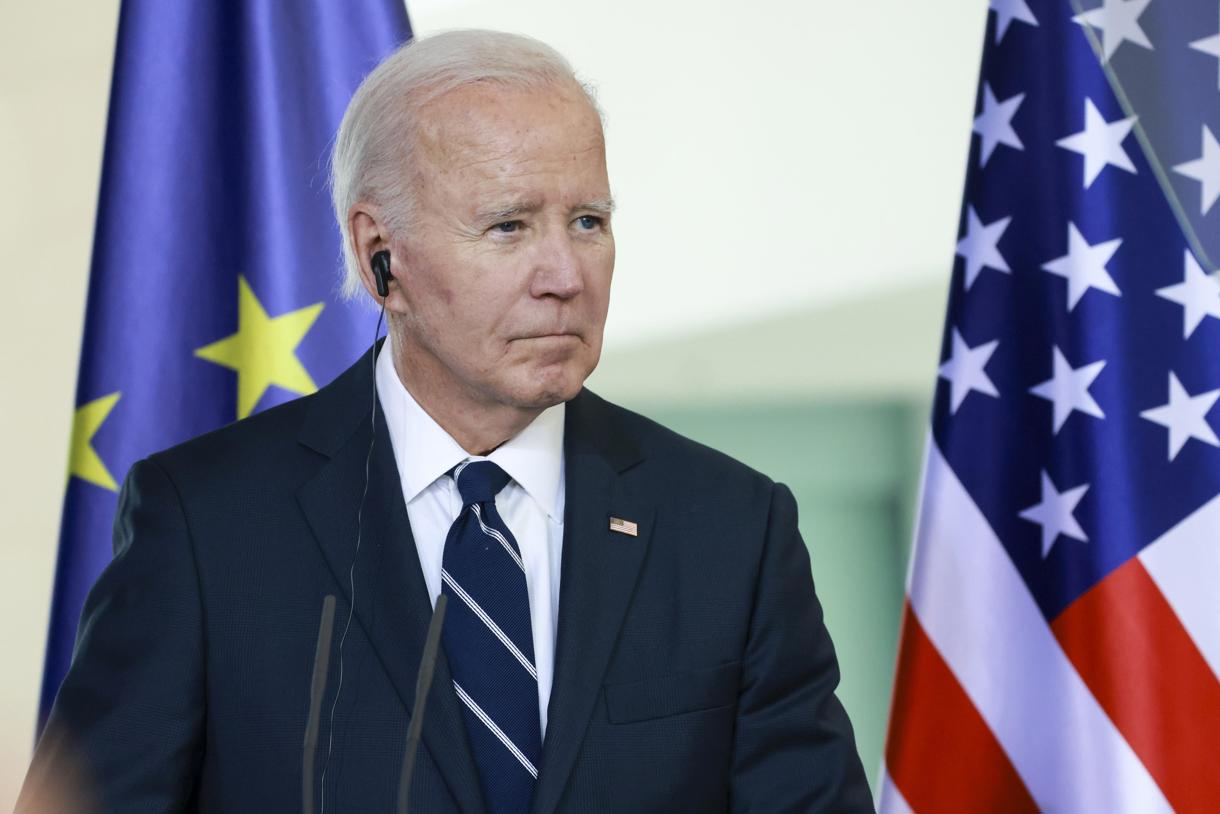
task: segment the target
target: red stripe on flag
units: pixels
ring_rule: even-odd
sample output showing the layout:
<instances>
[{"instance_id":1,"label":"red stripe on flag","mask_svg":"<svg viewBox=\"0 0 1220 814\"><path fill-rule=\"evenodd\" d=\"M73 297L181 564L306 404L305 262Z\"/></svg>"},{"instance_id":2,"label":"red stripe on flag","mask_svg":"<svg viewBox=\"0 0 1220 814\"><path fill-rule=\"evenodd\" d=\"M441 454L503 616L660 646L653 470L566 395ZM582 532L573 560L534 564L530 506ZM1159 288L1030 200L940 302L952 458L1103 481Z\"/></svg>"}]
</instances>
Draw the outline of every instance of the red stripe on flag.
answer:
<instances>
[{"instance_id":1,"label":"red stripe on flag","mask_svg":"<svg viewBox=\"0 0 1220 814\"><path fill-rule=\"evenodd\" d=\"M1179 812L1220 812L1220 683L1139 559L1134 557L1079 598L1052 623L1052 630L1092 693L1143 762L1173 808Z\"/></svg>"},{"instance_id":2,"label":"red stripe on flag","mask_svg":"<svg viewBox=\"0 0 1220 814\"><path fill-rule=\"evenodd\" d=\"M886 752L886 766L893 782L916 814L935 814L957 812L1037 812L1037 807L1004 751L907 604L905 609L902 636Z\"/></svg>"}]
</instances>

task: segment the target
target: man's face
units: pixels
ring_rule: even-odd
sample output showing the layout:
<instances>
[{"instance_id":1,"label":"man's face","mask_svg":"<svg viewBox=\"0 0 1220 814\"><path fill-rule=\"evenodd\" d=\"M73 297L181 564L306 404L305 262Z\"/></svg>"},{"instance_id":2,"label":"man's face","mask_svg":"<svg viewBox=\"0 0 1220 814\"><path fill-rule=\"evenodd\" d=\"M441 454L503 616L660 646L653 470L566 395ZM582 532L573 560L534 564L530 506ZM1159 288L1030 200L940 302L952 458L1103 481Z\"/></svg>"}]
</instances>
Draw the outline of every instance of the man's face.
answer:
<instances>
[{"instance_id":1,"label":"man's face","mask_svg":"<svg viewBox=\"0 0 1220 814\"><path fill-rule=\"evenodd\" d=\"M460 88L426 105L416 156L416 210L411 229L392 245L396 274L406 303L398 329L406 378L482 404L532 409L546 407L574 397L599 360L615 254L610 222L610 200L601 123L579 89L560 86L533 90L515 89L489 83Z\"/></svg>"}]
</instances>

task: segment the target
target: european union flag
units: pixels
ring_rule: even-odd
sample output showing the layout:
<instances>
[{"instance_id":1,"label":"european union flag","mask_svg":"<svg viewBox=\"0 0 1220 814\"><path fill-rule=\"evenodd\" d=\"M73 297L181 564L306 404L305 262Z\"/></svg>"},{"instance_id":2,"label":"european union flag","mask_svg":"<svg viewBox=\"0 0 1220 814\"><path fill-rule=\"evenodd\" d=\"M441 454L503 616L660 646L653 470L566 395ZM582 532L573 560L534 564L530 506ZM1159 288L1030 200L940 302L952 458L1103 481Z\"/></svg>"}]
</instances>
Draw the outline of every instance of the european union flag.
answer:
<instances>
[{"instance_id":1,"label":"european union flag","mask_svg":"<svg viewBox=\"0 0 1220 814\"><path fill-rule=\"evenodd\" d=\"M40 729L70 662L77 623L86 593L111 557L110 537L119 479L132 463L147 454L315 389L351 364L372 338L374 316L337 298L341 247L326 184L328 148L351 95L365 74L411 34L403 0L213 0L201 3L166 0L124 0L121 11L62 526L41 700Z\"/></svg>"}]
</instances>

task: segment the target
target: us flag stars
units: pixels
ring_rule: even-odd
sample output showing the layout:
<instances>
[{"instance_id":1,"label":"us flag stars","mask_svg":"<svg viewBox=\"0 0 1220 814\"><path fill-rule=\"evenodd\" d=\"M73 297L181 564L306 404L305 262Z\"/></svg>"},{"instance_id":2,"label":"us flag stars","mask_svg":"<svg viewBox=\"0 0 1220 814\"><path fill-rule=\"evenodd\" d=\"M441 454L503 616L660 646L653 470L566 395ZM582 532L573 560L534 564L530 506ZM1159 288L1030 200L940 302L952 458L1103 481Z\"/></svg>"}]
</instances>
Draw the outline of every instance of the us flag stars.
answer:
<instances>
[{"instance_id":1,"label":"us flag stars","mask_svg":"<svg viewBox=\"0 0 1220 814\"><path fill-rule=\"evenodd\" d=\"M1072 311L1091 287L1115 296L1121 296L1121 292L1106 269L1106 265L1121 245L1122 239L1113 239L1090 246L1074 223L1068 222L1068 254L1050 261L1042 266L1042 270L1066 279L1068 288L1067 311Z\"/></svg>"},{"instance_id":2,"label":"us flag stars","mask_svg":"<svg viewBox=\"0 0 1220 814\"><path fill-rule=\"evenodd\" d=\"M972 205L968 209L967 234L958 241L956 253L965 260L965 273L964 280L965 290L969 290L983 270L988 268L1005 273L1010 273L1010 268L998 248L998 243L1011 221L1012 217L1004 217L987 224L982 222Z\"/></svg>"},{"instance_id":3,"label":"us flag stars","mask_svg":"<svg viewBox=\"0 0 1220 814\"><path fill-rule=\"evenodd\" d=\"M984 370L999 343L995 340L971 347L967 344L959 331L953 329L951 358L939 367L939 377L948 381L950 387L951 413L955 413L970 393L975 391L994 397L999 397L999 393L992 381Z\"/></svg>"},{"instance_id":4,"label":"us flag stars","mask_svg":"<svg viewBox=\"0 0 1220 814\"><path fill-rule=\"evenodd\" d=\"M1220 144L1207 125L1202 125L1202 153L1200 158L1176 165L1173 171L1201 183L1201 214L1206 216L1220 195Z\"/></svg>"},{"instance_id":5,"label":"us flag stars","mask_svg":"<svg viewBox=\"0 0 1220 814\"><path fill-rule=\"evenodd\" d=\"M1156 295L1183 307L1183 338L1188 340L1206 317L1220 318L1220 282L1205 273L1188 248L1184 253L1184 282L1155 290Z\"/></svg>"},{"instance_id":6,"label":"us flag stars","mask_svg":"<svg viewBox=\"0 0 1220 814\"><path fill-rule=\"evenodd\" d=\"M1071 19L1078 24L1102 30L1102 62L1108 62L1121 45L1128 41L1151 50L1153 46L1140 24L1139 19L1152 0L1104 0L1102 7L1078 14Z\"/></svg>"},{"instance_id":7,"label":"us flag stars","mask_svg":"<svg viewBox=\"0 0 1220 814\"><path fill-rule=\"evenodd\" d=\"M1000 43L1014 20L1022 22L1032 26L1037 26L1038 22L1025 0L990 0L988 8L996 12L995 43Z\"/></svg>"},{"instance_id":8,"label":"us flag stars","mask_svg":"<svg viewBox=\"0 0 1220 814\"><path fill-rule=\"evenodd\" d=\"M1062 535L1084 542L1088 542L1088 537L1074 516L1074 511L1090 487L1085 484L1059 492L1047 472L1043 470L1041 474L1041 503L1020 512L1020 518L1041 525L1041 551L1043 559L1047 557L1058 537Z\"/></svg>"},{"instance_id":9,"label":"us flag stars","mask_svg":"<svg viewBox=\"0 0 1220 814\"><path fill-rule=\"evenodd\" d=\"M1190 438L1195 439L1215 447L1220 447L1220 440L1205 418L1220 397L1220 388L1192 396L1187 392L1173 371L1169 375L1169 400L1167 404L1141 412L1141 417L1168 429L1168 457L1170 461L1174 460Z\"/></svg>"},{"instance_id":10,"label":"us flag stars","mask_svg":"<svg viewBox=\"0 0 1220 814\"><path fill-rule=\"evenodd\" d=\"M981 146L979 163L981 167L985 166L997 146L1003 144L1022 151L1024 147L1013 127L1012 120L1025 97L1023 92L1008 98L1001 102L997 100L989 84L984 82L984 108L974 122L972 131L981 137Z\"/></svg>"},{"instance_id":11,"label":"us flag stars","mask_svg":"<svg viewBox=\"0 0 1220 814\"><path fill-rule=\"evenodd\" d=\"M1107 122L1091 99L1086 98L1084 105L1084 130L1060 139L1056 145L1084 156L1084 168L1083 187L1087 190L1107 166L1113 166L1133 174L1137 170L1122 144L1134 126L1137 117L1133 116L1124 119Z\"/></svg>"},{"instance_id":12,"label":"us flag stars","mask_svg":"<svg viewBox=\"0 0 1220 814\"><path fill-rule=\"evenodd\" d=\"M1053 402L1053 431L1056 435L1074 410L1098 418L1105 418L1104 412L1088 390L1106 364L1104 360L1085 365L1079 368L1072 368L1061 350L1056 345L1053 349L1053 377L1030 388L1032 395Z\"/></svg>"},{"instance_id":13,"label":"us flag stars","mask_svg":"<svg viewBox=\"0 0 1220 814\"><path fill-rule=\"evenodd\" d=\"M1218 79L1217 86L1220 90L1220 32L1214 35L1196 40L1190 43L1190 47L1195 50L1213 57L1217 58L1218 62L1217 67Z\"/></svg>"},{"instance_id":14,"label":"us flag stars","mask_svg":"<svg viewBox=\"0 0 1220 814\"><path fill-rule=\"evenodd\" d=\"M1188 342L1210 317L1220 321L1220 281L1207 273L1189 247L1185 249L1182 282L1134 287L1152 278L1146 269L1148 249L1143 235L1126 249L1132 222L1096 215L1117 206L1117 179L1139 175L1144 143L1130 140L1140 122L1126 97L1120 114L1108 87L1083 84L1071 104L1081 129L1055 132L1022 124L1021 107L1032 104L1027 94L1046 90L1000 85L1007 93L998 96L992 75L983 74L972 132L977 138L976 172L1005 178L967 187L963 228L954 252L960 257L961 293L950 316L948 348L937 375L947 385L947 415L956 418L973 393L988 397L979 401L1030 398L1047 403L1049 447L1044 447L1040 502L1016 512L1022 520L1041 525L1041 556L1047 558L1061 536L1085 542L1090 539L1074 513L1092 488L1106 488L1101 479L1059 490L1053 477L1079 442L1056 439L1101 427L1110 412L1118 413L1120 426L1142 426L1165 433L1171 465L1190 440L1220 448L1220 438L1207 417L1220 399L1220 390L1207 386L1207 377L1189 379L1198 388L1188 391L1174 370L1157 374L1162 403L1146 400L1150 385L1136 384L1130 345L1107 352L1107 330L1151 308L1156 298L1182 308L1182 338ZM1142 23L1153 0L1096 0L1096 6L1070 16L1103 65L1108 65L1125 43L1135 52L1157 50L1149 35L1162 29ZM1063 206L1057 255L1046 229L1021 219L1046 221L1046 213L1027 212L1020 195L1005 196L1004 184L1021 184L1027 161L1047 172L1049 156L1076 155L1053 160L1073 177L1075 196L1060 184L1054 193ZM1047 315L1028 323L1049 332L1047 356L1034 353L1028 337L1006 331L1001 322L985 329L971 302L991 301L983 312L997 316L995 301L1029 302L1030 286L1041 286L1039 297L1051 297L1055 278L1062 279L1057 319ZM1151 161L1199 185L1198 210L1206 216L1220 198L1220 141L1205 123L1201 128L1200 152L1170 160L1154 155ZM1034 11L1024 0L991 0L996 44L1005 39L1014 23L1039 27ZM1181 44L1220 59L1220 34ZM976 284L987 270L1003 273L1006 287L979 293ZM1088 197L1107 168L1112 168L1104 200ZM1125 297L1140 298L1129 306L1122 306ZM1145 393L1139 404L1133 386Z\"/></svg>"}]
</instances>

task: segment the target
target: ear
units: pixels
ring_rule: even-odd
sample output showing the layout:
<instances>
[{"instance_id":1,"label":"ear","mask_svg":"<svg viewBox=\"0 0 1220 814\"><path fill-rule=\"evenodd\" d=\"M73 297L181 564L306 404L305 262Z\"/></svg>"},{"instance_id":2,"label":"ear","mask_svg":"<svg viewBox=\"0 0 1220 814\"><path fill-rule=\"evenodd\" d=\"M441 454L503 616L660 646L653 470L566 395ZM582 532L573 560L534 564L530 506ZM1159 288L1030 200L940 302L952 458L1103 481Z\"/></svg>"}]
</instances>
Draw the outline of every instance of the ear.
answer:
<instances>
[{"instance_id":1,"label":"ear","mask_svg":"<svg viewBox=\"0 0 1220 814\"><path fill-rule=\"evenodd\" d=\"M377 291L376 278L372 269L371 258L378 251L391 251L391 273L395 276L389 282L389 292L385 304L388 311L398 311L403 307L402 292L397 279L403 266L403 258L394 256L389 232L379 209L371 204L359 202L352 206L348 216L348 224L351 243L357 261L360 278L365 289L375 302L380 303L382 299Z\"/></svg>"}]
</instances>

